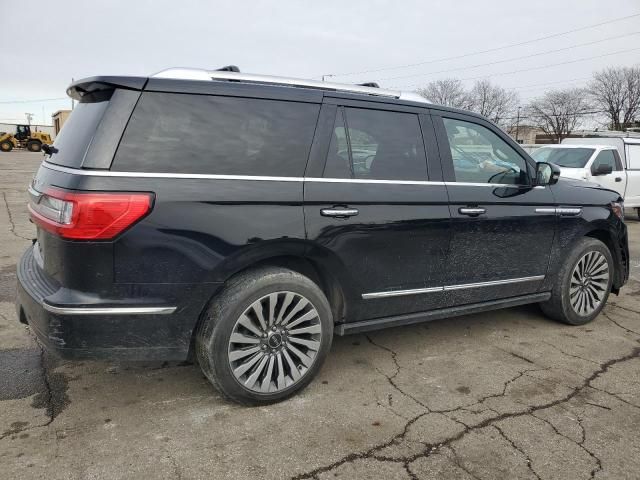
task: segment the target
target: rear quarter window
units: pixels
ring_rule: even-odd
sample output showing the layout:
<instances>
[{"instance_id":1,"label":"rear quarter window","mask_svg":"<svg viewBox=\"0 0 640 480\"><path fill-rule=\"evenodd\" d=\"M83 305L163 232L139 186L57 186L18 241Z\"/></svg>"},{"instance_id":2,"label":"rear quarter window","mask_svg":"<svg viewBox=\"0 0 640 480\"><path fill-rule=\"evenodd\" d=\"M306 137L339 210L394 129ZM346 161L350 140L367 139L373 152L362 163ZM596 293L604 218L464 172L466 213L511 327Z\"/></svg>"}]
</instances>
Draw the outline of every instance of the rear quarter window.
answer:
<instances>
[{"instance_id":1,"label":"rear quarter window","mask_svg":"<svg viewBox=\"0 0 640 480\"><path fill-rule=\"evenodd\" d=\"M115 157L112 169L117 171L276 176L303 176L320 106L315 104L247 98L146 92L142 96L131 118Z\"/></svg>"},{"instance_id":2,"label":"rear quarter window","mask_svg":"<svg viewBox=\"0 0 640 480\"><path fill-rule=\"evenodd\" d=\"M86 153L97 131L109 103L113 91L107 91L87 98L77 104L55 140L54 146L59 151L47 158L47 162L71 168L80 168L83 162Z\"/></svg>"}]
</instances>

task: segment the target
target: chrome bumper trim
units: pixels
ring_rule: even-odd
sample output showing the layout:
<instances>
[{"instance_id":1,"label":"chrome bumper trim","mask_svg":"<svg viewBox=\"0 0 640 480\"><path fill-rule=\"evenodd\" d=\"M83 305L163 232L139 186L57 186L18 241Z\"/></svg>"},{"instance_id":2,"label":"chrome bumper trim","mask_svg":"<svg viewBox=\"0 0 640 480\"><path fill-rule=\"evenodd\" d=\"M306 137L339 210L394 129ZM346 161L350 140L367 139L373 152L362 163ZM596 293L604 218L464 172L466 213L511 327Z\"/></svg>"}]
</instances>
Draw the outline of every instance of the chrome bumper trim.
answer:
<instances>
[{"instance_id":1,"label":"chrome bumper trim","mask_svg":"<svg viewBox=\"0 0 640 480\"><path fill-rule=\"evenodd\" d=\"M57 307L49 304L43 301L42 305L45 310L51 313L62 315L141 315L164 314L173 314L178 307Z\"/></svg>"}]
</instances>

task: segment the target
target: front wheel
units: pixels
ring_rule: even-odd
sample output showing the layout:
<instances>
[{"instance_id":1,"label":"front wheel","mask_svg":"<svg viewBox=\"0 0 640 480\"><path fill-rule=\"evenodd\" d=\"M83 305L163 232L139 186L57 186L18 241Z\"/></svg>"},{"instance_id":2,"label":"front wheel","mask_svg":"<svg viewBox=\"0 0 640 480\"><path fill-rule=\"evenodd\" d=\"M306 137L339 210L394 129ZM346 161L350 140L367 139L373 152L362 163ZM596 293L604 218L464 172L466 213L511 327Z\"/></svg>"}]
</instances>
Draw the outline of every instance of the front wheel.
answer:
<instances>
[{"instance_id":1,"label":"front wheel","mask_svg":"<svg viewBox=\"0 0 640 480\"><path fill-rule=\"evenodd\" d=\"M614 273L613 266L613 259L607 246L599 240L589 237L585 237L578 242L560 269L553 287L551 300L541 303L541 308L546 315L556 320L572 325L583 325L595 319L606 304L611 288Z\"/></svg>"},{"instance_id":2,"label":"front wheel","mask_svg":"<svg viewBox=\"0 0 640 480\"><path fill-rule=\"evenodd\" d=\"M26 147L28 151L33 152L40 152L42 149L42 143L36 140L32 140L27 143Z\"/></svg>"},{"instance_id":3,"label":"front wheel","mask_svg":"<svg viewBox=\"0 0 640 480\"><path fill-rule=\"evenodd\" d=\"M240 403L252 405L273 403L289 397L308 385L319 370L330 348L333 331L333 319L329 304L321 289L307 277L291 270L275 267L266 267L243 273L232 279L220 294L216 296L205 313L196 336L196 355L204 374L216 388L229 398Z\"/></svg>"}]
</instances>

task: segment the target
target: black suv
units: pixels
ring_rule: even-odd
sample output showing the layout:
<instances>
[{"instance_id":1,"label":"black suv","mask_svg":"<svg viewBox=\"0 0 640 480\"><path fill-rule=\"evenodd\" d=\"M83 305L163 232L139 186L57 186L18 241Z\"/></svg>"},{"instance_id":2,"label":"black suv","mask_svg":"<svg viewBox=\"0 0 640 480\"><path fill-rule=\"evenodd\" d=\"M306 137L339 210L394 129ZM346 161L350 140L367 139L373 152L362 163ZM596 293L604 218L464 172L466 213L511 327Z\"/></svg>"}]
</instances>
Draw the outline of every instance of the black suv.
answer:
<instances>
[{"instance_id":1,"label":"black suv","mask_svg":"<svg viewBox=\"0 0 640 480\"><path fill-rule=\"evenodd\" d=\"M371 85L343 85L242 74L238 72L171 69L151 77L94 77L72 83L67 93L79 103L29 186L29 211L37 227L37 238L20 261L17 311L47 348L67 358L96 358L184 360L194 355L209 380L231 399L250 404L273 402L292 395L311 381L328 353L334 333L340 335L537 302L548 316L575 326L597 317L611 292L617 293L628 278L629 255L620 195L590 183L560 179L555 165L535 162L499 128L479 115L431 104Z\"/></svg>"}]
</instances>

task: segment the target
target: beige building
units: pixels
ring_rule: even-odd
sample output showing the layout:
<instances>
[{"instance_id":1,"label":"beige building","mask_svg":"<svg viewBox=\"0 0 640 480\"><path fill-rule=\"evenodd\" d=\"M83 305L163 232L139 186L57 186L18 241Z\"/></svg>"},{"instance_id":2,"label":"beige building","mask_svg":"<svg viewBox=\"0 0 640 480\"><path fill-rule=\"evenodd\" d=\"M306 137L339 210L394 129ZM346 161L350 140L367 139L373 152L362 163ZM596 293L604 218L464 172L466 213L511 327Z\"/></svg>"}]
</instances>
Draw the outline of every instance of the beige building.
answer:
<instances>
[{"instance_id":1,"label":"beige building","mask_svg":"<svg viewBox=\"0 0 640 480\"><path fill-rule=\"evenodd\" d=\"M71 113L71 110L59 110L52 115L52 121L54 128L56 137L59 132Z\"/></svg>"},{"instance_id":2,"label":"beige building","mask_svg":"<svg viewBox=\"0 0 640 480\"><path fill-rule=\"evenodd\" d=\"M514 125L508 129L508 133L512 138L517 140L518 143L523 144L548 143L540 140L536 141L537 137L545 133L539 128L533 126L525 125L520 125L517 129Z\"/></svg>"}]
</instances>

